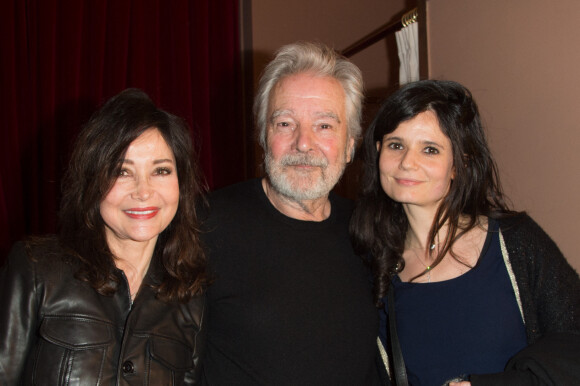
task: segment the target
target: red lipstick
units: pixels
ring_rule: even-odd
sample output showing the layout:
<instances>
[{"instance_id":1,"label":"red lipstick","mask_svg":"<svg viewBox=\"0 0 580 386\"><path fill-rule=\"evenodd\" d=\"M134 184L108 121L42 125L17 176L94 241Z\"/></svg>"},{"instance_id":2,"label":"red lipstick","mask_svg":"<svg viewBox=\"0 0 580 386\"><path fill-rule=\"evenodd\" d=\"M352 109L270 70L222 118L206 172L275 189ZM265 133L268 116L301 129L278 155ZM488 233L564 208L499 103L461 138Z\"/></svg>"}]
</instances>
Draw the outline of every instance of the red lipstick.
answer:
<instances>
[{"instance_id":1,"label":"red lipstick","mask_svg":"<svg viewBox=\"0 0 580 386\"><path fill-rule=\"evenodd\" d=\"M128 209L123 211L127 216L133 219L145 220L148 219L153 218L159 212L159 208L157 207L148 207L144 208L134 208Z\"/></svg>"}]
</instances>

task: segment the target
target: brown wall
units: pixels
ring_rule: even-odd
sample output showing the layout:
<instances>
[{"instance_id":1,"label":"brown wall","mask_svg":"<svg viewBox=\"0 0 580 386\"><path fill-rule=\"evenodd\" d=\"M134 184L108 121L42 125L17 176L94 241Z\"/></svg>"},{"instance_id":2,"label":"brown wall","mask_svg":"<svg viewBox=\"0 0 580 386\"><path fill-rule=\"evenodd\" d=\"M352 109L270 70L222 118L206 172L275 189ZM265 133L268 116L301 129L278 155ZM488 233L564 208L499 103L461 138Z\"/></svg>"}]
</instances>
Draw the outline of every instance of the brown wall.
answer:
<instances>
[{"instance_id":1,"label":"brown wall","mask_svg":"<svg viewBox=\"0 0 580 386\"><path fill-rule=\"evenodd\" d=\"M345 48L360 38L403 13L409 3L415 4L415 1L395 0L292 0L253 0L252 5L252 24L254 60L254 73L257 78L265 65L280 46L300 40L319 41L340 50ZM380 42L351 58L364 70L367 89L384 86L392 76L398 77L397 69L390 68L389 63L393 58L387 57L386 42Z\"/></svg>"},{"instance_id":2,"label":"brown wall","mask_svg":"<svg viewBox=\"0 0 580 386\"><path fill-rule=\"evenodd\" d=\"M580 132L579 128L580 94L580 38L575 21L580 20L580 2L576 0L545 1L541 0L514 1L496 0L427 0L430 77L460 81L471 90L479 104L494 155L498 163L505 190L517 209L527 211L557 243L572 265L580 272L580 258L576 222L580 213Z\"/></svg>"}]
</instances>

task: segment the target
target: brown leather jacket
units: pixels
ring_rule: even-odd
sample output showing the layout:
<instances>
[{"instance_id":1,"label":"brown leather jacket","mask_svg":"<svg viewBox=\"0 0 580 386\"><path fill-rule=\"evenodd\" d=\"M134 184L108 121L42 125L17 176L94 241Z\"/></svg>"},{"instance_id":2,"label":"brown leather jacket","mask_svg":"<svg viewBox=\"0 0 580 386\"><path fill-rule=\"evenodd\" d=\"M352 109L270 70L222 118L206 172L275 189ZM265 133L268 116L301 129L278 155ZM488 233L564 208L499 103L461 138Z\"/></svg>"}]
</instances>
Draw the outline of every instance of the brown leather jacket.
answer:
<instances>
[{"instance_id":1,"label":"brown leather jacket","mask_svg":"<svg viewBox=\"0 0 580 386\"><path fill-rule=\"evenodd\" d=\"M21 242L13 248L5 266L0 271L0 385L24 384L69 385L168 385L194 384L198 376L201 354L205 339L202 333L202 325L205 303L204 296L194 298L188 304L167 303L156 299L154 292L147 284L156 282L156 269L153 261L133 304L131 304L127 281L122 271L118 271L120 285L113 296L102 296L86 283L74 278L76 263L64 260L62 254L49 253L41 247L34 250L35 261L30 260Z\"/></svg>"}]
</instances>

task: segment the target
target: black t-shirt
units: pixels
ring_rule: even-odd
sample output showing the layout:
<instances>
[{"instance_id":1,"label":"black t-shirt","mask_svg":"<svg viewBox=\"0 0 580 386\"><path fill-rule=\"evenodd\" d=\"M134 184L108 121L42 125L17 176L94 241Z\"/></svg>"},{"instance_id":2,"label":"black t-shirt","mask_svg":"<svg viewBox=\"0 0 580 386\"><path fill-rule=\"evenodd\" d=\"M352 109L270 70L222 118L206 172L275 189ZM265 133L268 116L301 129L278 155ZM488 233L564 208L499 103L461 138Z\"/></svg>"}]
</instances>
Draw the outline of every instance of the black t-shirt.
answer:
<instances>
[{"instance_id":1,"label":"black t-shirt","mask_svg":"<svg viewBox=\"0 0 580 386\"><path fill-rule=\"evenodd\" d=\"M208 344L203 373L205 385L373 385L379 383L376 361L378 324L377 311L373 304L368 272L358 257L353 252L348 237L348 223L351 211L351 202L331 194L331 215L323 222L301 221L287 217L274 208L265 195L260 180L256 179L223 189L211 195L209 216L204 222L204 243L208 249L210 266L216 279L208 291Z\"/></svg>"}]
</instances>

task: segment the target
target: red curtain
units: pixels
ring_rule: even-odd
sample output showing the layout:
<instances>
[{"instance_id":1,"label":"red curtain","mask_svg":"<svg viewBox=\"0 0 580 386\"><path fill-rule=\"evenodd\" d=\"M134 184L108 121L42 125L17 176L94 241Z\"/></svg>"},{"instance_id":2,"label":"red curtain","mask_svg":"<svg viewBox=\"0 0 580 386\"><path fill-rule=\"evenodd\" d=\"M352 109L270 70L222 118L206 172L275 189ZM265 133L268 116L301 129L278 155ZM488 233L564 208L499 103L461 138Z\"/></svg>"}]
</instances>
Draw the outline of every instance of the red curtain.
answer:
<instances>
[{"instance_id":1,"label":"red curtain","mask_svg":"<svg viewBox=\"0 0 580 386\"><path fill-rule=\"evenodd\" d=\"M51 233L55 231L60 188L60 179L67 164L73 141L81 126L103 101L128 87L142 88L161 107L186 119L190 125L194 141L200 149L200 159L209 185L214 189L246 178L244 151L246 136L240 126L243 119L242 111L239 32L239 8L237 0L4 0L0 17L0 102L3 107L2 138L0 144L0 259L6 255L12 243L26 235Z\"/></svg>"}]
</instances>

